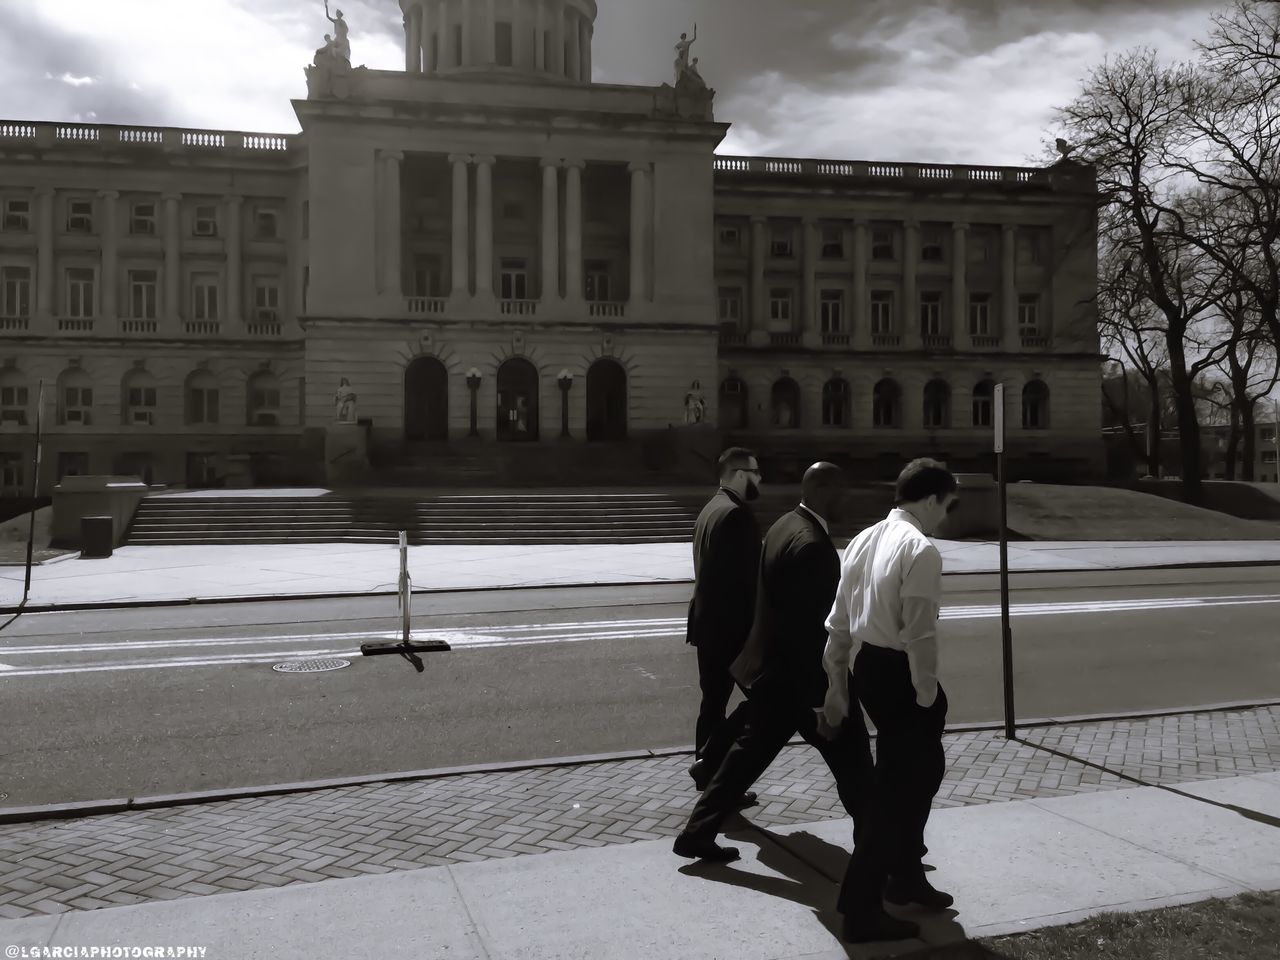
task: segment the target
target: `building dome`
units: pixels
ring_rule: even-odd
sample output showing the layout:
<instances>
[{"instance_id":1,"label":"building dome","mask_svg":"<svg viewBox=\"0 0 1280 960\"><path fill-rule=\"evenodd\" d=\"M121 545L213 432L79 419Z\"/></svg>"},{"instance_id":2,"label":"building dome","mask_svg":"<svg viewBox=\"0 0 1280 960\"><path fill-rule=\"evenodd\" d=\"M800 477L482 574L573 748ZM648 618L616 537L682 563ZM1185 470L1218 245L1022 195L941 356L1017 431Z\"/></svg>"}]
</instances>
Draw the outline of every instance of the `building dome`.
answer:
<instances>
[{"instance_id":1,"label":"building dome","mask_svg":"<svg viewBox=\"0 0 1280 960\"><path fill-rule=\"evenodd\" d=\"M590 83L592 72L591 44L597 12L596 0L399 0L404 16L407 72L437 75L484 73L576 83Z\"/></svg>"}]
</instances>

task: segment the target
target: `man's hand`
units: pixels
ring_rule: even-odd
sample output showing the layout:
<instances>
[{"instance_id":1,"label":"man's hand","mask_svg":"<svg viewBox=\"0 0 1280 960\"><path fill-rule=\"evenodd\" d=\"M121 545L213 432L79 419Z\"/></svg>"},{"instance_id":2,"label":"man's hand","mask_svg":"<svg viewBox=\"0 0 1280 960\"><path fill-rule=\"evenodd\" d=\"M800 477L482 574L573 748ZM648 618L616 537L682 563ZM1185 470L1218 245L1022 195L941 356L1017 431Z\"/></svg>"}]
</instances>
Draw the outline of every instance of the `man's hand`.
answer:
<instances>
[{"instance_id":1,"label":"man's hand","mask_svg":"<svg viewBox=\"0 0 1280 960\"><path fill-rule=\"evenodd\" d=\"M838 734L843 718L833 725L828 721L825 708L814 708L816 719L817 733L826 740L834 740Z\"/></svg>"},{"instance_id":2,"label":"man's hand","mask_svg":"<svg viewBox=\"0 0 1280 960\"><path fill-rule=\"evenodd\" d=\"M931 685L931 691L927 691L923 693L917 690L916 697L916 702L921 708L928 709L933 706L937 699L938 691L938 686L936 682Z\"/></svg>"}]
</instances>

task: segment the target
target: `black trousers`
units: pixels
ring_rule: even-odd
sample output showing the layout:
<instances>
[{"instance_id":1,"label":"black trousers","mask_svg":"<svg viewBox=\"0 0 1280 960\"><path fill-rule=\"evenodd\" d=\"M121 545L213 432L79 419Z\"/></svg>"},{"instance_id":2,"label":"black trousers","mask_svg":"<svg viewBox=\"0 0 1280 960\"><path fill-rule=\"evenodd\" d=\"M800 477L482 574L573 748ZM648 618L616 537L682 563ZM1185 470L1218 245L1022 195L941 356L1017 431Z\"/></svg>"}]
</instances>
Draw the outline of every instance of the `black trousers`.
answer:
<instances>
[{"instance_id":1,"label":"black trousers","mask_svg":"<svg viewBox=\"0 0 1280 960\"><path fill-rule=\"evenodd\" d=\"M713 737L725 726L727 705L735 687L735 683L730 672L730 666L738 653L734 652L727 653L709 642L705 642L696 646L701 700L695 730L695 753L700 758L707 757L707 748ZM720 732L708 762L713 766L717 765L735 736L734 732Z\"/></svg>"},{"instance_id":2,"label":"black trousers","mask_svg":"<svg viewBox=\"0 0 1280 960\"><path fill-rule=\"evenodd\" d=\"M867 730L861 712L856 710L842 725L836 737L830 741L818 734L816 717L811 706L785 695L756 693L748 698L735 713L741 715L742 729L691 814L684 832L711 840L718 834L723 822L736 808L738 799L751 787L792 737L798 733L821 754L833 775L842 804L853 821L855 837L859 831L869 804L873 767Z\"/></svg>"},{"instance_id":3,"label":"black trousers","mask_svg":"<svg viewBox=\"0 0 1280 960\"><path fill-rule=\"evenodd\" d=\"M848 865L838 900L839 909L846 914L880 912L884 885L889 874L911 881L924 878L920 857L924 844L924 832L932 803L945 773L945 758L942 741L948 701L940 685L935 703L928 708L918 706L906 653L863 643L854 661L852 689L877 730L876 760L866 830L855 838L855 849Z\"/></svg>"}]
</instances>

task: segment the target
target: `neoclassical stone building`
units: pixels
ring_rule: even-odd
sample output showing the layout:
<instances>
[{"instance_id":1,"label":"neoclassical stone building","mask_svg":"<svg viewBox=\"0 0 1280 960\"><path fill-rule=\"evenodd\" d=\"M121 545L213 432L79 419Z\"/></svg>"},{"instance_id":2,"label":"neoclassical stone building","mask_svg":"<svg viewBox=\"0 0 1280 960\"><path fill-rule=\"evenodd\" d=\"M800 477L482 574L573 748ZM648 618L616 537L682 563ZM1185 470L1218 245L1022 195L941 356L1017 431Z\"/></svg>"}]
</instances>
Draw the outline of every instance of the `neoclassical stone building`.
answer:
<instances>
[{"instance_id":1,"label":"neoclassical stone building","mask_svg":"<svg viewBox=\"0 0 1280 960\"><path fill-rule=\"evenodd\" d=\"M521 480L522 463L543 478L642 480L657 451L707 450L729 440L756 445L777 477L822 454L870 475L891 471L904 457L931 452L961 466L983 464L990 448L991 386L1004 381L1013 469L1024 476L1080 476L1101 470L1098 343L1094 311L1096 191L1091 169L1066 160L1047 169L715 156L726 131L685 44L677 52L675 84L624 86L592 83L593 0L404 0L405 71L350 67L344 21L309 69L297 136L0 120L0 481L8 494L27 489L38 383L44 381L45 488L65 474L126 472L169 483L387 482L394 476L446 482L461 475L494 484Z\"/></svg>"}]
</instances>

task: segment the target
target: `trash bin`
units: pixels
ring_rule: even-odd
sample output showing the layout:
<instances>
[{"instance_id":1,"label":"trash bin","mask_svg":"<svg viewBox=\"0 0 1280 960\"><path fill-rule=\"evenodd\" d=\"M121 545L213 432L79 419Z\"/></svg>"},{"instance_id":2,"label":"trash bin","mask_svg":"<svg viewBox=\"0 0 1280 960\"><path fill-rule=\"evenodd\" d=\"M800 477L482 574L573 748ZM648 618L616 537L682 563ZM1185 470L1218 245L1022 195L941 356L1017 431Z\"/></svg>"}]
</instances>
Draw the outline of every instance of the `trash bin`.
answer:
<instances>
[{"instance_id":1,"label":"trash bin","mask_svg":"<svg viewBox=\"0 0 1280 960\"><path fill-rule=\"evenodd\" d=\"M110 558L113 552L113 518L109 516L83 516L81 520L81 558Z\"/></svg>"}]
</instances>

